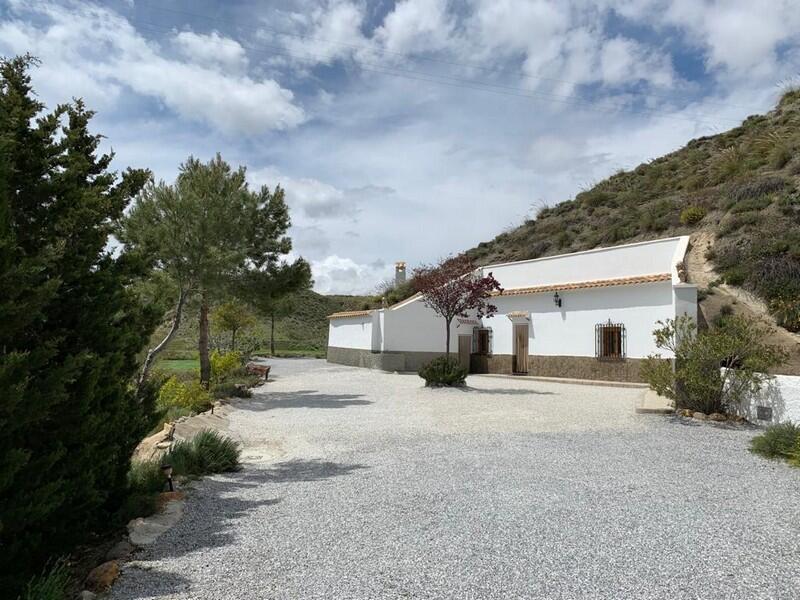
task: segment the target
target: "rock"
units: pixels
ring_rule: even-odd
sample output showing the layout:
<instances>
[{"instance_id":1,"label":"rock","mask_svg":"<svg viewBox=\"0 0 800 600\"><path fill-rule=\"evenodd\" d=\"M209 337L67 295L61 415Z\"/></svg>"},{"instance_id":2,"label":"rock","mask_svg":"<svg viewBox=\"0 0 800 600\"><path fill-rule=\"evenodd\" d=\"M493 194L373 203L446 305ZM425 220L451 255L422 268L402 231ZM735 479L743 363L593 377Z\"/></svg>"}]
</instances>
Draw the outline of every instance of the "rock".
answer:
<instances>
[{"instance_id":1,"label":"rock","mask_svg":"<svg viewBox=\"0 0 800 600\"><path fill-rule=\"evenodd\" d=\"M700 420L706 420L708 416L704 413L697 411L692 414L693 419L694 418Z\"/></svg>"},{"instance_id":2,"label":"rock","mask_svg":"<svg viewBox=\"0 0 800 600\"><path fill-rule=\"evenodd\" d=\"M128 540L123 539L116 543L106 554L106 560L125 560L131 555L135 548Z\"/></svg>"},{"instance_id":3,"label":"rock","mask_svg":"<svg viewBox=\"0 0 800 600\"><path fill-rule=\"evenodd\" d=\"M162 511L167 504L173 501L182 500L185 496L184 492L180 491L174 491L170 492L163 492L159 494L156 502L159 511Z\"/></svg>"},{"instance_id":4,"label":"rock","mask_svg":"<svg viewBox=\"0 0 800 600\"><path fill-rule=\"evenodd\" d=\"M172 442L168 440L163 441L159 442L156 444L156 448L161 449L167 449L171 446Z\"/></svg>"},{"instance_id":5,"label":"rock","mask_svg":"<svg viewBox=\"0 0 800 600\"><path fill-rule=\"evenodd\" d=\"M712 421L721 422L727 421L727 417L723 414L716 412L709 415L708 414L708 419Z\"/></svg>"},{"instance_id":6,"label":"rock","mask_svg":"<svg viewBox=\"0 0 800 600\"><path fill-rule=\"evenodd\" d=\"M159 497L159 506L164 506L160 512L145 518L138 518L129 522L127 526L131 543L137 546L145 546L151 544L163 533L175 525L182 516L184 501L182 492L166 492Z\"/></svg>"},{"instance_id":7,"label":"rock","mask_svg":"<svg viewBox=\"0 0 800 600\"><path fill-rule=\"evenodd\" d=\"M96 594L88 590L83 590L78 596L78 600L93 600L97 598Z\"/></svg>"},{"instance_id":8,"label":"rock","mask_svg":"<svg viewBox=\"0 0 800 600\"><path fill-rule=\"evenodd\" d=\"M692 417L694 412L689 409L682 409L680 412L681 415L685 417Z\"/></svg>"},{"instance_id":9,"label":"rock","mask_svg":"<svg viewBox=\"0 0 800 600\"><path fill-rule=\"evenodd\" d=\"M104 592L110 589L115 580L119 577L120 572L119 563L115 560L110 560L94 568L88 575L86 581L86 585L89 590L95 592Z\"/></svg>"}]
</instances>

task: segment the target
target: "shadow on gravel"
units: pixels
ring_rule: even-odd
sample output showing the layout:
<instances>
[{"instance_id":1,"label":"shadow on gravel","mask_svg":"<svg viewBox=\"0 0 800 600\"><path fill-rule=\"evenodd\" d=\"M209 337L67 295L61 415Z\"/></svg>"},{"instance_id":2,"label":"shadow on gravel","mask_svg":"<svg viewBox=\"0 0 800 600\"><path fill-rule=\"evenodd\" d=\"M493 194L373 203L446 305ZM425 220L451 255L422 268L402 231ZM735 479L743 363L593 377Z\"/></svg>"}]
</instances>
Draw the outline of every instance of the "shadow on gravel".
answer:
<instances>
[{"instance_id":1,"label":"shadow on gravel","mask_svg":"<svg viewBox=\"0 0 800 600\"><path fill-rule=\"evenodd\" d=\"M269 484L316 482L370 468L366 465L337 463L319 460L292 460L269 465L264 468L250 468L234 473L203 479L195 491L190 492L184 517L176 528L165 533L155 544L136 557L139 566L126 569L122 579L113 589L112 598L116 600L127 600L167 596L190 592L190 580L153 567L151 561L165 560L235 544L237 539L232 523L250 513L279 503L281 498L244 499L239 491L263 489L264 495L272 495L275 490L265 486ZM250 491L247 496L259 495Z\"/></svg>"},{"instance_id":2,"label":"shadow on gravel","mask_svg":"<svg viewBox=\"0 0 800 600\"><path fill-rule=\"evenodd\" d=\"M303 460L297 459L278 463L275 463L264 469L258 469L247 472L245 480L249 482L256 482L256 484L318 481L330 478L349 474L355 471L370 468L366 465L358 464L346 464L317 460Z\"/></svg>"},{"instance_id":3,"label":"shadow on gravel","mask_svg":"<svg viewBox=\"0 0 800 600\"><path fill-rule=\"evenodd\" d=\"M762 429L758 426L749 422L741 423L719 422L707 420L703 421L696 419L676 415L672 415L666 418L670 423L687 427L700 427L705 426L719 429L741 431L757 431Z\"/></svg>"},{"instance_id":4,"label":"shadow on gravel","mask_svg":"<svg viewBox=\"0 0 800 600\"><path fill-rule=\"evenodd\" d=\"M301 390L294 392L274 392L257 393L242 406L249 410L260 411L265 411L282 408L324 408L328 409L343 408L348 406L373 404L372 401L360 399L364 396L360 394L328 394L320 393L315 390Z\"/></svg>"},{"instance_id":5,"label":"shadow on gravel","mask_svg":"<svg viewBox=\"0 0 800 600\"><path fill-rule=\"evenodd\" d=\"M121 578L112 589L111 598L115 600L120 599L159 598L179 593L190 589L190 583L188 579L176 574L147 567L141 568L128 567L123 570ZM130 589L131 585L128 580L136 580L135 589Z\"/></svg>"},{"instance_id":6,"label":"shadow on gravel","mask_svg":"<svg viewBox=\"0 0 800 600\"><path fill-rule=\"evenodd\" d=\"M452 388L467 393L490 394L503 395L517 395L521 396L530 395L554 395L554 392L545 392L528 389L508 388L500 388L484 389L467 386Z\"/></svg>"}]
</instances>

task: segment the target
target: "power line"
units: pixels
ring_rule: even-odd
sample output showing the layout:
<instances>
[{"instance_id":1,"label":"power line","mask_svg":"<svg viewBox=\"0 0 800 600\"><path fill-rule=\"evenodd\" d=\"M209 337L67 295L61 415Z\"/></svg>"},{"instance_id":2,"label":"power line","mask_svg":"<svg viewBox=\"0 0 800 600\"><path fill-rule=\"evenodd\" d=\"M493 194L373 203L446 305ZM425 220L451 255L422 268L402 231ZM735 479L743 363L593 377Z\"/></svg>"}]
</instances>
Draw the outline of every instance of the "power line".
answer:
<instances>
[{"instance_id":1,"label":"power line","mask_svg":"<svg viewBox=\"0 0 800 600\"><path fill-rule=\"evenodd\" d=\"M364 50L363 46L356 44L323 38L310 35L282 30L262 24L257 27L243 25L231 20L200 13L159 6L145 0L137 0L136 5L146 6L153 10L202 19L217 23L221 23L258 33L262 30L271 32L277 35L332 44L357 50ZM477 70L492 74L498 74L499 70L474 63L461 62L426 56L415 56L378 47L373 49L383 54L394 56L409 61L423 61ZM637 96L659 98L678 102L689 103L695 100L682 96L630 90L625 93ZM525 79L578 86L587 83L521 73L518 77ZM761 109L756 107L713 101L709 101L710 105L756 111Z\"/></svg>"},{"instance_id":2,"label":"power line","mask_svg":"<svg viewBox=\"0 0 800 600\"><path fill-rule=\"evenodd\" d=\"M396 67L389 67L352 59L361 70L452 87L482 91L513 97L532 99L543 99L553 102L582 107L591 110L606 113L624 112L654 115L665 119L686 121L697 124L715 125L715 121L707 121L700 117L725 121L738 124L741 120L709 115L683 116L665 113L661 110L611 103L604 106L598 103L569 96L564 96L509 86L460 78L447 75L422 72ZM337 56L309 53L305 56L300 56L279 46L265 44L257 47L245 44L234 38L227 39L234 39L242 48L257 54L268 56L277 54L300 60L314 58L323 63L333 62ZM142 29L161 34L171 33L174 29L131 17L130 22L138 24ZM207 39L206 43L223 44L225 39ZM269 48L271 53L264 49Z\"/></svg>"}]
</instances>

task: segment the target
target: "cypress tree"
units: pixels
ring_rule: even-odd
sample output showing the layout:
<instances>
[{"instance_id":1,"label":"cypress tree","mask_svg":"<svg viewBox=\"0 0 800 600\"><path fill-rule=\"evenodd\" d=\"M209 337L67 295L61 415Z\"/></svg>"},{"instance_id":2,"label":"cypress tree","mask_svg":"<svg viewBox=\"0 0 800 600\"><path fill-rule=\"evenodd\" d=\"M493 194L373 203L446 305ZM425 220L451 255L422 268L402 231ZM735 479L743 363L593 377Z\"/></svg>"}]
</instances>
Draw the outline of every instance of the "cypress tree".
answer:
<instances>
[{"instance_id":1,"label":"cypress tree","mask_svg":"<svg viewBox=\"0 0 800 600\"><path fill-rule=\"evenodd\" d=\"M35 62L30 56L0 61L0 391L0 583L1 597L20 587L47 559L69 551L93 532L108 526L125 493L126 476L132 450L148 428L148 404L137 401L131 382L137 370L137 357L155 326L156 314L139 304L131 286L145 271L133 255L123 252L116 256L108 250L109 239L126 206L150 178L148 171L128 170L121 177L109 170L112 154L97 155L100 137L88 131L93 114L79 101L59 106L47 115L34 97L28 72Z\"/></svg>"}]
</instances>

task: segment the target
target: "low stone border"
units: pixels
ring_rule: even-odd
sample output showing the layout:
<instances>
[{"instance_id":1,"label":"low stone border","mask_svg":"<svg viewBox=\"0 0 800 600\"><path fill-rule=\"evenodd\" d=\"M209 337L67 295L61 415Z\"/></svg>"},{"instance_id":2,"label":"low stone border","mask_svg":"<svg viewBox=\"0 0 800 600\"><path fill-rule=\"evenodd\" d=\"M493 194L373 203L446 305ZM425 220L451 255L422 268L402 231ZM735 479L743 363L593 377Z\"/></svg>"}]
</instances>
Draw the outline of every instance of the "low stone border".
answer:
<instances>
[{"instance_id":1,"label":"low stone border","mask_svg":"<svg viewBox=\"0 0 800 600\"><path fill-rule=\"evenodd\" d=\"M128 535L119 540L106 554L106 561L97 566L88 573L84 585L85 589L78 596L79 600L93 600L99 595L108 592L121 573L121 568L124 563L128 562L133 554L138 548L147 546L155 542L159 536L174 526L183 515L185 493L178 491L161 493L158 498L159 510L154 514L147 517L142 517L131 520L127 525Z\"/></svg>"}]
</instances>

